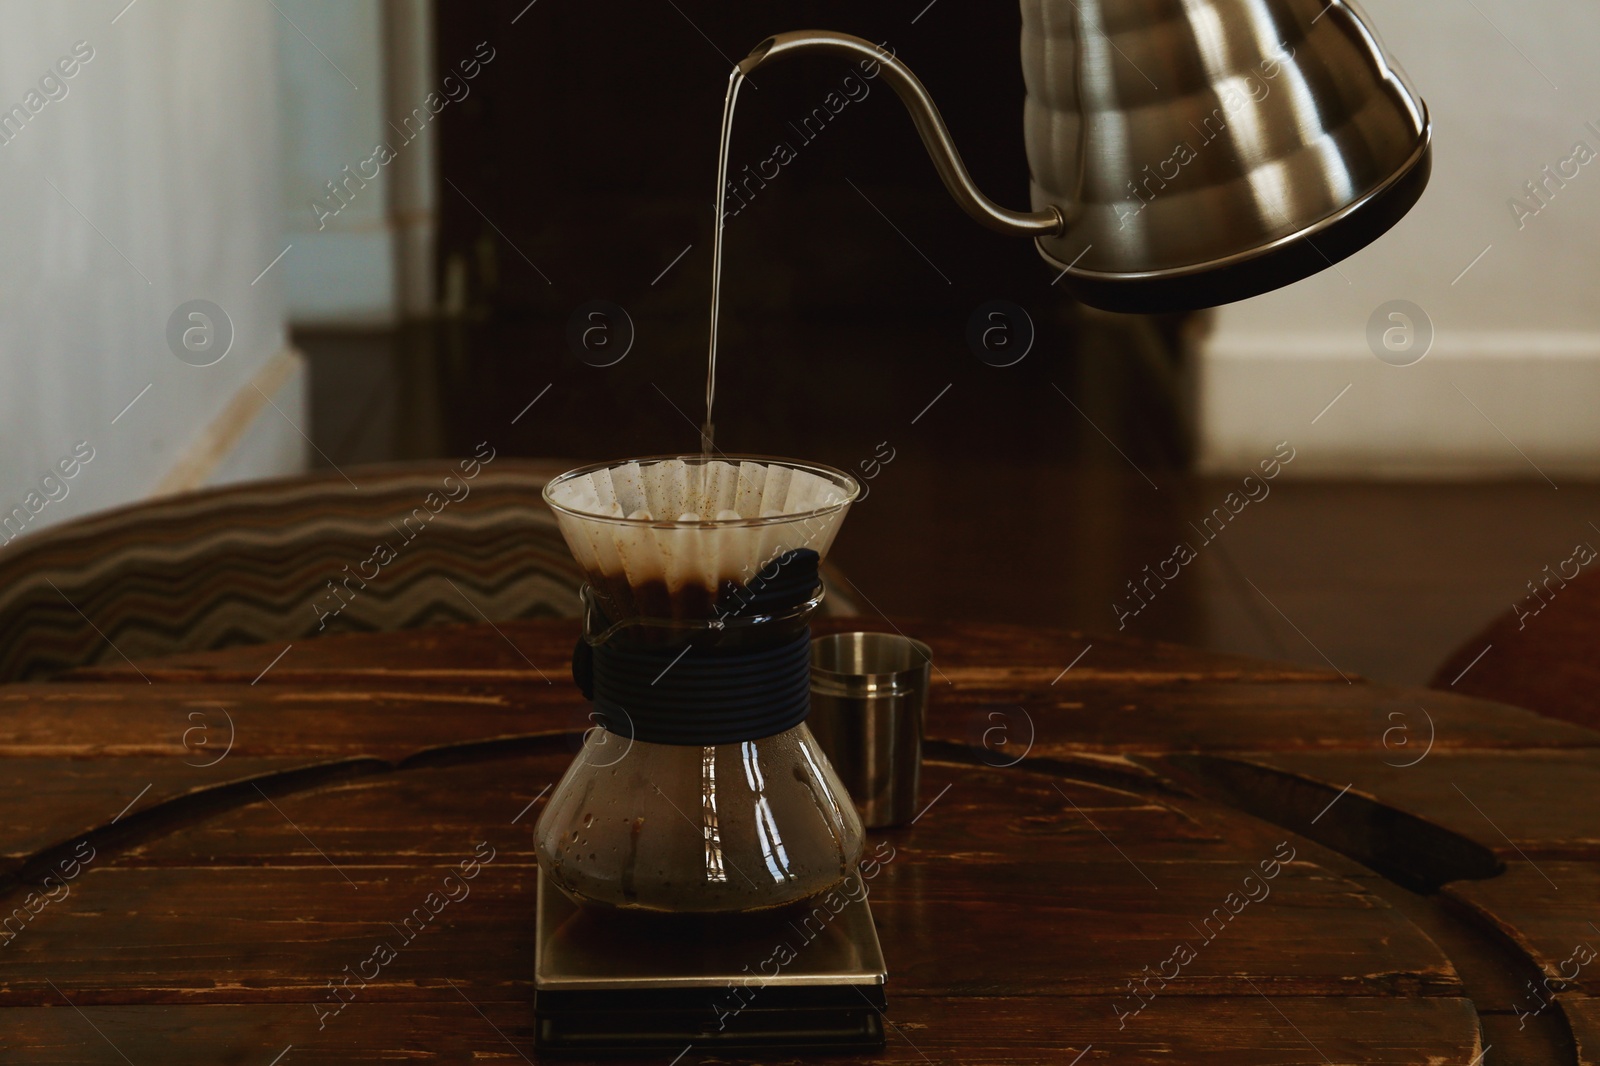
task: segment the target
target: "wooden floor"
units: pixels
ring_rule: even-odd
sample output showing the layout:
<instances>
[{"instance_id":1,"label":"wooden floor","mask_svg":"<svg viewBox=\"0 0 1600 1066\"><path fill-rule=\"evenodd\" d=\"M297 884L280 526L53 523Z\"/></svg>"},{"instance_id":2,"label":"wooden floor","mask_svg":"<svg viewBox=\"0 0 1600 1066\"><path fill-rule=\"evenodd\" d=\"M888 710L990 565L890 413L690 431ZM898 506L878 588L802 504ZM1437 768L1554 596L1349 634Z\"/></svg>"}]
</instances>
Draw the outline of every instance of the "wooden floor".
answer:
<instances>
[{"instance_id":1,"label":"wooden floor","mask_svg":"<svg viewBox=\"0 0 1600 1066\"><path fill-rule=\"evenodd\" d=\"M1158 408L1137 400L1151 391L1121 353L1099 359L1082 352L1054 367L1032 359L1008 379L964 354L926 355L939 338L894 336L900 355L886 351L861 329L838 351L810 336L761 340L803 348L814 376L848 385L832 402L748 402L759 391L735 375L730 392L743 398L717 420L726 447L804 456L859 471L885 444L893 453L844 527L832 557L854 582L864 610L890 619L919 616L1041 623L1173 641L1206 649L1283 659L1392 682L1424 683L1444 658L1530 591L1527 585L1586 541L1600 545L1600 484L1528 481L1430 484L1320 481L1293 477L1293 464L1236 514L1238 478L1204 479L1182 472ZM296 338L312 359L313 438L328 460L338 464L454 454L487 437L509 454L595 459L692 447L700 410L693 370L597 371L548 352L548 338L501 328L484 338L450 341L383 334L310 334ZM1195 556L1179 568L1171 560L1181 543Z\"/></svg>"},{"instance_id":2,"label":"wooden floor","mask_svg":"<svg viewBox=\"0 0 1600 1066\"><path fill-rule=\"evenodd\" d=\"M1600 485L1565 485L1556 493L1543 482L1414 485L1278 480L1261 502L1249 504L1210 541L1193 528L1238 487L1236 481L1159 476L1160 490L1115 470L1052 472L1041 486L1034 470L966 471L990 485L997 503L987 515L951 506L947 473L905 469L899 482L884 474L874 494L851 515L833 557L880 613L931 616L957 612L974 620L1038 622L1116 632L1120 618L1129 633L1215 650L1289 660L1398 683L1424 683L1446 655L1529 592L1525 584L1570 555L1576 542L1600 540L1589 519L1600 516ZM1118 613L1139 607L1126 586L1169 562L1179 541L1193 546L1196 557L1172 580L1139 588L1148 605L1127 618Z\"/></svg>"}]
</instances>

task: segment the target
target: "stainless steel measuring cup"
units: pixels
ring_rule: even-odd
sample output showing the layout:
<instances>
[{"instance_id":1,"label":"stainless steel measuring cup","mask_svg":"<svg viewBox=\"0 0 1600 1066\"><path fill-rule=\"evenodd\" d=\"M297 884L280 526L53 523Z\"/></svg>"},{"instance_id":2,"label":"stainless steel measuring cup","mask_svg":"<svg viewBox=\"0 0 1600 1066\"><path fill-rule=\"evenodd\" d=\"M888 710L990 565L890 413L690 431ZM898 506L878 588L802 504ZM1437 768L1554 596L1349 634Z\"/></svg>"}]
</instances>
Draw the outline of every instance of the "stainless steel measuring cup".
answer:
<instances>
[{"instance_id":1,"label":"stainless steel measuring cup","mask_svg":"<svg viewBox=\"0 0 1600 1066\"><path fill-rule=\"evenodd\" d=\"M849 632L816 638L811 645L811 711L806 722L849 792L867 827L884 827L902 824L916 817L920 779L921 751L931 671L931 650L923 643L893 634L873 632Z\"/></svg>"}]
</instances>

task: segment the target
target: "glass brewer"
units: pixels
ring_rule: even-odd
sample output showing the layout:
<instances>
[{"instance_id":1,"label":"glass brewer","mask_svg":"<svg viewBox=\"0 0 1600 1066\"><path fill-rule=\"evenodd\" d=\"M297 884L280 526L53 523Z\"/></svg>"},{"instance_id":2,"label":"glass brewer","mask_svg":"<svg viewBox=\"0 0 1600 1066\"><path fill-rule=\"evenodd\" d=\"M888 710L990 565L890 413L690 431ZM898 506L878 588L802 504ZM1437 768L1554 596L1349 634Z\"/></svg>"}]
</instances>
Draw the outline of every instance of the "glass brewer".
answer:
<instances>
[{"instance_id":1,"label":"glass brewer","mask_svg":"<svg viewBox=\"0 0 1600 1066\"><path fill-rule=\"evenodd\" d=\"M861 486L847 474L817 465L758 457L683 456L633 460L581 468L551 481L544 492L569 546L587 575L585 630L574 658L574 678L594 704L592 728L534 829L538 861L547 878L579 905L642 911L713 914L767 910L827 892L855 870L864 836L854 805L803 721L809 706L809 618L822 600L817 568Z\"/></svg>"}]
</instances>

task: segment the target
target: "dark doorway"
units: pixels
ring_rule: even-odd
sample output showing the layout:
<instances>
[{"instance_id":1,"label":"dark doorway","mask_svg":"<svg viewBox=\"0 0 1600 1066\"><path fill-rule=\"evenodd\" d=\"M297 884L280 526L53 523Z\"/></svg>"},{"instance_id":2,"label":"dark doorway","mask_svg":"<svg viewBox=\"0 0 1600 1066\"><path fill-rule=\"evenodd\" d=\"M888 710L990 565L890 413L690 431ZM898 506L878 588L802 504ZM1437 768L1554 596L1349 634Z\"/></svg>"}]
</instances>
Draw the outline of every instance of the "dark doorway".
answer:
<instances>
[{"instance_id":1,"label":"dark doorway","mask_svg":"<svg viewBox=\"0 0 1600 1066\"><path fill-rule=\"evenodd\" d=\"M507 428L511 448L530 454L590 457L694 448L703 409L716 148L722 102L732 61L773 31L823 26L856 34L894 51L919 74L938 102L975 178L996 201L1022 206L1029 196L1020 117L1024 92L1017 54L1020 16L1013 7L967 0L856 5L830 0L735 6L680 0L511 3L439 5L438 62L443 70L487 43L495 52L468 100L442 118L441 277L458 310L440 385L449 399L446 432L460 448L480 419ZM800 455L852 468L884 443L930 462L980 454L1045 465L1124 461L1104 446L1103 431L1140 465L1179 466L1187 457L1181 382L1168 323L1089 316L1063 294L1029 242L992 234L967 219L944 192L901 105L886 86L844 64L824 61L766 68L740 98L730 170L739 180L727 223L716 442L722 450ZM1023 308L1037 332L1028 358L1002 369L978 360L966 338L973 313L993 299ZM632 347L617 364L599 368L574 356L567 331L574 312L596 300L623 308L629 324L596 319L620 347L631 323ZM539 405L509 424L539 394Z\"/></svg>"}]
</instances>

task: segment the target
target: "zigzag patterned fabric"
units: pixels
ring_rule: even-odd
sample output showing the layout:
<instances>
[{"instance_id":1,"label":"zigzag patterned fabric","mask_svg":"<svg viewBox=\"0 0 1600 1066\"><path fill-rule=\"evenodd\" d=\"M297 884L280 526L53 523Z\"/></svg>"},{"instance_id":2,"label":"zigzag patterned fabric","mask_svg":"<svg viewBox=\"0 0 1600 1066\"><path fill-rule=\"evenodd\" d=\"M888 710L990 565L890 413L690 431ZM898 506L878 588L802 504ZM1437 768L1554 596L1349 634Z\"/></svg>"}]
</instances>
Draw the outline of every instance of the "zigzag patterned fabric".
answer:
<instances>
[{"instance_id":1,"label":"zigzag patterned fabric","mask_svg":"<svg viewBox=\"0 0 1600 1066\"><path fill-rule=\"evenodd\" d=\"M286 480L257 482L185 494L103 512L30 534L0 548L0 683L39 679L76 667L240 645L345 633L536 617L576 617L582 579L540 494L547 480L564 469L549 463L491 457L487 463L476 459L371 466ZM830 583L829 613L850 612Z\"/></svg>"}]
</instances>

